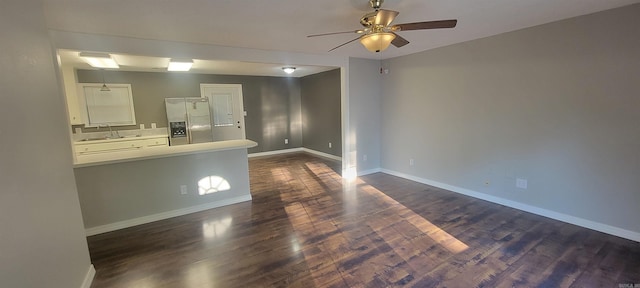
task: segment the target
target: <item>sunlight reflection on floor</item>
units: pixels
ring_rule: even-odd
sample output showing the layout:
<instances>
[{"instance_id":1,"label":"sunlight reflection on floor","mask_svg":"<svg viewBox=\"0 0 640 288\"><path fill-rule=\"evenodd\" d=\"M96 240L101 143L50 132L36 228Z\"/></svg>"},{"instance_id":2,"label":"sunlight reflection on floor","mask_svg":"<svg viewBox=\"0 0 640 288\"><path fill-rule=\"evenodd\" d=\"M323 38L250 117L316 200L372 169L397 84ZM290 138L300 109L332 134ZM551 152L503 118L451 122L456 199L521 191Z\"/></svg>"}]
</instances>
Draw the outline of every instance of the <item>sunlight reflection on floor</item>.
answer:
<instances>
[{"instance_id":1,"label":"sunlight reflection on floor","mask_svg":"<svg viewBox=\"0 0 640 288\"><path fill-rule=\"evenodd\" d=\"M285 210L298 237L298 243L317 287L323 287L330 283L343 283L352 284L358 281L353 279L370 279L379 273L390 273L382 256L367 262L367 269L359 269L355 274L346 272L343 266L354 258L368 251L378 253L378 245L371 241L374 234L381 238L407 264L413 256L424 254L426 250L435 245L443 248L441 253L459 253L466 250L468 246L405 206L358 178L351 180L344 179L324 163L306 163L306 168L323 187L306 187L311 191L303 192L298 189L291 191L281 191L280 196L281 200L286 203ZM356 240L343 232L340 228L350 225L358 225L370 228ZM284 183L290 182L295 175L272 172L275 179ZM378 208L373 211L359 211L358 207L364 202L373 202ZM400 273L398 277L410 275L411 268L394 269L393 273ZM327 220L326 214L342 216L334 218L343 220ZM338 191L342 193L330 195L324 191ZM417 231L412 236L408 231ZM329 264L325 259L333 259Z\"/></svg>"}]
</instances>

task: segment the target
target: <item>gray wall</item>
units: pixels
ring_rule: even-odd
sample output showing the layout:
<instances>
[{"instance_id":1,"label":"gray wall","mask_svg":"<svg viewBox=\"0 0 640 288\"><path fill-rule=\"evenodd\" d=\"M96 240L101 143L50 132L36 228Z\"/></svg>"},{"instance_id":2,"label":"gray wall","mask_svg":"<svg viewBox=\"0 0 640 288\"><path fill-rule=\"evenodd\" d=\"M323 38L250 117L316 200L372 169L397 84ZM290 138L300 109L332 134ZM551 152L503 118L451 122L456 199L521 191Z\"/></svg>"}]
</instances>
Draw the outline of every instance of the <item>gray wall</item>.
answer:
<instances>
[{"instance_id":1,"label":"gray wall","mask_svg":"<svg viewBox=\"0 0 640 288\"><path fill-rule=\"evenodd\" d=\"M341 102L340 69L336 69L329 71L303 77L300 81L302 99L301 103L303 140L303 146L306 148L338 156L342 155L341 116ZM332 148L327 147L330 141L332 144Z\"/></svg>"},{"instance_id":2,"label":"gray wall","mask_svg":"<svg viewBox=\"0 0 640 288\"><path fill-rule=\"evenodd\" d=\"M300 86L298 78L253 76L218 75L188 73L131 72L115 71L105 71L105 82L110 83L122 83L131 84L137 123L149 127L152 122L157 123L158 127L167 127L167 122L164 102L164 98L173 97L200 97L200 83L229 84L242 84L244 108L247 113L245 119L246 137L257 142L259 146L249 149L250 153L302 147L302 135L300 123ZM90 70L78 70L78 82L83 83L102 83L102 71ZM289 144L284 144L284 138L289 138Z\"/></svg>"},{"instance_id":3,"label":"gray wall","mask_svg":"<svg viewBox=\"0 0 640 288\"><path fill-rule=\"evenodd\" d=\"M380 61L376 60L354 58L350 58L349 65L349 117L350 135L354 135L352 139L355 143L357 170L359 172L366 172L371 170L380 168L381 135L380 131L382 114L381 103L382 86L380 84L384 76L379 73L380 69Z\"/></svg>"},{"instance_id":4,"label":"gray wall","mask_svg":"<svg viewBox=\"0 0 640 288\"><path fill-rule=\"evenodd\" d=\"M76 168L75 173L82 211L82 215L86 228L93 228L99 226L137 218L226 200L232 198L250 195L247 154L244 149L212 152L122 163ZM198 195L198 180L208 176L219 176L227 180L231 187L229 191L222 191L205 195ZM187 185L188 194L183 196L180 192L180 185Z\"/></svg>"},{"instance_id":5,"label":"gray wall","mask_svg":"<svg viewBox=\"0 0 640 288\"><path fill-rule=\"evenodd\" d=\"M580 17L393 59L387 63L391 73L383 78L382 167L391 170L463 188L640 233L640 192L640 153L640 80L640 4L631 6ZM528 190L515 188L515 178L528 178ZM415 158L415 166L409 166L409 158Z\"/></svg>"},{"instance_id":6,"label":"gray wall","mask_svg":"<svg viewBox=\"0 0 640 288\"><path fill-rule=\"evenodd\" d=\"M52 51L44 21L42 3L38 1L4 0L0 12L0 78L0 119L5 125L0 125L0 182L2 186L0 195L0 287L80 287L90 266L89 257L72 169L70 143L63 99L53 65Z\"/></svg>"}]
</instances>

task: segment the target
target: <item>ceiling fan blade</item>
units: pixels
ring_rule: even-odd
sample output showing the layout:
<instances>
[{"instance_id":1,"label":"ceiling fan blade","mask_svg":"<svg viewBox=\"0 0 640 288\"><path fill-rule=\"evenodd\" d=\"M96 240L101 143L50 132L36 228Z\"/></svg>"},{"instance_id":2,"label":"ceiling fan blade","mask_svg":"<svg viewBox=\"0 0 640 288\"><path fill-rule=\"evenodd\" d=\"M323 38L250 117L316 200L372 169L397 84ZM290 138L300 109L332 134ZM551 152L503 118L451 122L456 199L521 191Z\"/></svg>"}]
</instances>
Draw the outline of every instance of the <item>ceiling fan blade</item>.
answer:
<instances>
[{"instance_id":1,"label":"ceiling fan blade","mask_svg":"<svg viewBox=\"0 0 640 288\"><path fill-rule=\"evenodd\" d=\"M450 28L454 28L457 24L457 20L453 19L454 20L446 20L432 21L420 22L400 24L395 25L391 27L391 31L403 31L416 30L429 29Z\"/></svg>"},{"instance_id":2,"label":"ceiling fan blade","mask_svg":"<svg viewBox=\"0 0 640 288\"><path fill-rule=\"evenodd\" d=\"M356 38L340 45L329 50L327 51L330 52L336 49L348 44L357 40L361 38L362 37L357 37L359 38Z\"/></svg>"},{"instance_id":3,"label":"ceiling fan blade","mask_svg":"<svg viewBox=\"0 0 640 288\"><path fill-rule=\"evenodd\" d=\"M390 43L393 45L398 48L406 45L409 44L409 41L397 34L392 32L396 36L392 42Z\"/></svg>"},{"instance_id":4,"label":"ceiling fan blade","mask_svg":"<svg viewBox=\"0 0 640 288\"><path fill-rule=\"evenodd\" d=\"M389 10L381 9L379 10L378 10L374 20L374 24L376 25L380 25L387 26L392 22L399 13L400 12Z\"/></svg>"},{"instance_id":5,"label":"ceiling fan blade","mask_svg":"<svg viewBox=\"0 0 640 288\"><path fill-rule=\"evenodd\" d=\"M324 36L340 34L350 34L355 33L360 34L364 33L364 30L354 30L350 31L334 32L329 33L317 34L309 35L306 37L313 37Z\"/></svg>"}]
</instances>

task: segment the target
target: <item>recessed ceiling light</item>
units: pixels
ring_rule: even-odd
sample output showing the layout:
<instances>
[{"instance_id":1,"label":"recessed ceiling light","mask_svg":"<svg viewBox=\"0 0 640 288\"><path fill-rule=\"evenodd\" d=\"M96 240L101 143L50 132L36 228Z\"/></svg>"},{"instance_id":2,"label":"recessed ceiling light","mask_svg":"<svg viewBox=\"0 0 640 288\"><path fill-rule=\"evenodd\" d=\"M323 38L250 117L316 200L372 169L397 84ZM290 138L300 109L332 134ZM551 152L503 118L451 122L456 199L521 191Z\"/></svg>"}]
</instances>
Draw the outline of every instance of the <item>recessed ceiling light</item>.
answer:
<instances>
[{"instance_id":1,"label":"recessed ceiling light","mask_svg":"<svg viewBox=\"0 0 640 288\"><path fill-rule=\"evenodd\" d=\"M296 67L283 67L282 69L285 73L290 74L292 74L296 69Z\"/></svg>"},{"instance_id":2,"label":"recessed ceiling light","mask_svg":"<svg viewBox=\"0 0 640 288\"><path fill-rule=\"evenodd\" d=\"M171 59L168 66L167 70L170 71L189 71L191 68L193 64L193 60L179 60Z\"/></svg>"},{"instance_id":3,"label":"recessed ceiling light","mask_svg":"<svg viewBox=\"0 0 640 288\"><path fill-rule=\"evenodd\" d=\"M106 53L81 52L80 52L79 55L83 60L93 67L98 68L112 68L116 69L119 68L118 63L114 60L110 54Z\"/></svg>"}]
</instances>

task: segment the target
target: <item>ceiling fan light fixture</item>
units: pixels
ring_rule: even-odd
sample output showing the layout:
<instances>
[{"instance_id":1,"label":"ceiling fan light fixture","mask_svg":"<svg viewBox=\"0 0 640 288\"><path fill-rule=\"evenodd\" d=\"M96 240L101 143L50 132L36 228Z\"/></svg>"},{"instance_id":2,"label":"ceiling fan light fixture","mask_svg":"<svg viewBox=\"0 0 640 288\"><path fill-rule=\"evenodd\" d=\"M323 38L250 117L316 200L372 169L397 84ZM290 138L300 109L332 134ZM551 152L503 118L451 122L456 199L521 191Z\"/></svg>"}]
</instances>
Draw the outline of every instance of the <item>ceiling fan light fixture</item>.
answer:
<instances>
[{"instance_id":1,"label":"ceiling fan light fixture","mask_svg":"<svg viewBox=\"0 0 640 288\"><path fill-rule=\"evenodd\" d=\"M193 60L189 59L190 60L177 60L171 59L168 66L167 70L170 71L181 71L185 72L190 70L193 64Z\"/></svg>"},{"instance_id":2,"label":"ceiling fan light fixture","mask_svg":"<svg viewBox=\"0 0 640 288\"><path fill-rule=\"evenodd\" d=\"M119 68L118 63L113 59L111 55L107 53L80 52L79 55L81 58L91 66L97 68L110 68L115 69Z\"/></svg>"},{"instance_id":3,"label":"ceiling fan light fixture","mask_svg":"<svg viewBox=\"0 0 640 288\"><path fill-rule=\"evenodd\" d=\"M382 32L377 32L379 33L374 33L362 36L360 39L360 43L368 50L375 53L383 51L387 49L391 43L396 37L394 33Z\"/></svg>"},{"instance_id":4,"label":"ceiling fan light fixture","mask_svg":"<svg viewBox=\"0 0 640 288\"><path fill-rule=\"evenodd\" d=\"M282 69L285 73L290 74L292 74L294 71L295 73L296 67L282 67Z\"/></svg>"}]
</instances>

